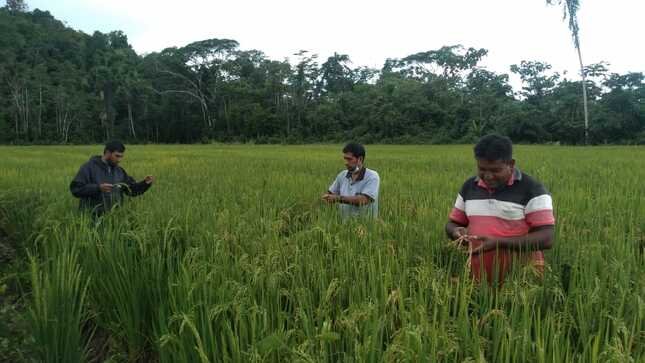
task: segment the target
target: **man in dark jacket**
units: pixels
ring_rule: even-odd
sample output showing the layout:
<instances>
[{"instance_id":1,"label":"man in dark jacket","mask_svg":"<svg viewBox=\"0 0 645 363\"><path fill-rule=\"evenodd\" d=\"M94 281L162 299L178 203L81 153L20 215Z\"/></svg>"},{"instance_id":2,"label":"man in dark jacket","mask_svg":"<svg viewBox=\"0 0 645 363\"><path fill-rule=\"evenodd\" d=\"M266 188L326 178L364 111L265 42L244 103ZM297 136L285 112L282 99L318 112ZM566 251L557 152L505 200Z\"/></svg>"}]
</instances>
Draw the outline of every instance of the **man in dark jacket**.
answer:
<instances>
[{"instance_id":1,"label":"man in dark jacket","mask_svg":"<svg viewBox=\"0 0 645 363\"><path fill-rule=\"evenodd\" d=\"M92 156L89 161L82 165L70 185L70 191L75 197L80 198L80 210L88 210L97 215L101 215L123 201L123 194L130 196L138 196L148 190L154 181L154 176L146 176L143 181L137 182L118 165L124 156L125 146L119 141L110 141L105 146L103 156Z\"/></svg>"}]
</instances>

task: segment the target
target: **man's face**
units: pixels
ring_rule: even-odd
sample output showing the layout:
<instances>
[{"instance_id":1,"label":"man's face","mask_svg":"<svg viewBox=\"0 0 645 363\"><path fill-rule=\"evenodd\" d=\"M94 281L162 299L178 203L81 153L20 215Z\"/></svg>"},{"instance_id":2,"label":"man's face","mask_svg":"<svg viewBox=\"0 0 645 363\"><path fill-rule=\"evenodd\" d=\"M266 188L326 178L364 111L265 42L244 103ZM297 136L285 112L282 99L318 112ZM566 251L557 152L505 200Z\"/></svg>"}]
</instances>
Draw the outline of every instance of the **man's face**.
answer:
<instances>
[{"instance_id":1,"label":"man's face","mask_svg":"<svg viewBox=\"0 0 645 363\"><path fill-rule=\"evenodd\" d=\"M477 159L478 176L485 182L488 187L496 189L506 184L512 175L515 162L515 160L506 161L498 160L493 161L484 159Z\"/></svg>"},{"instance_id":2,"label":"man's face","mask_svg":"<svg viewBox=\"0 0 645 363\"><path fill-rule=\"evenodd\" d=\"M120 163L124 156L124 152L115 151L111 152L107 151L105 153L105 159L110 165L114 166L118 166L119 162Z\"/></svg>"},{"instance_id":3,"label":"man's face","mask_svg":"<svg viewBox=\"0 0 645 363\"><path fill-rule=\"evenodd\" d=\"M360 168L362 165L362 157L360 158L355 157L351 152L346 152L348 153L344 153L343 157L345 164L346 167L348 171L356 171L357 167Z\"/></svg>"}]
</instances>

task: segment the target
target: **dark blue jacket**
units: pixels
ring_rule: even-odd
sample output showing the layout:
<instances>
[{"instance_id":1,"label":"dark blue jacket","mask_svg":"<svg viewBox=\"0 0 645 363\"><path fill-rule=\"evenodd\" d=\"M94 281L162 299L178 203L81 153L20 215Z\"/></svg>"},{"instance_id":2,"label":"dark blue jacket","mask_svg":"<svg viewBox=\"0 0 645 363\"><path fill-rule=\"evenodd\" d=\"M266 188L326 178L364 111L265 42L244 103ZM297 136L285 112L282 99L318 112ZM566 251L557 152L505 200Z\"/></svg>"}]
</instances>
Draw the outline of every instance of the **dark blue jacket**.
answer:
<instances>
[{"instance_id":1,"label":"dark blue jacket","mask_svg":"<svg viewBox=\"0 0 645 363\"><path fill-rule=\"evenodd\" d=\"M116 205L122 203L124 194L131 196L135 196L143 194L151 186L143 181L138 183L131 177L127 174L125 170L119 166L111 166L99 156L92 156L90 160L81 166L77 174L70 184L70 191L75 197L80 198L79 208L85 210L90 210L96 214L101 214L109 210ZM112 192L106 193L101 191L99 185L105 183L113 184Z\"/></svg>"}]
</instances>

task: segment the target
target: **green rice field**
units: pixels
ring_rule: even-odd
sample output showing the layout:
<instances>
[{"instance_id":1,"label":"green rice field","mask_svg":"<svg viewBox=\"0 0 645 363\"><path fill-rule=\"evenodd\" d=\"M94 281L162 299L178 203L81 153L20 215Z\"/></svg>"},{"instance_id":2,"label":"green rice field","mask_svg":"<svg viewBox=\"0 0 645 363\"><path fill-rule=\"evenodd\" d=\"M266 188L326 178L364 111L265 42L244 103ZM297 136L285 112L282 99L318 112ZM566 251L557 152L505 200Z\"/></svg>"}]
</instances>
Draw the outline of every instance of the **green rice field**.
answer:
<instances>
[{"instance_id":1,"label":"green rice field","mask_svg":"<svg viewBox=\"0 0 645 363\"><path fill-rule=\"evenodd\" d=\"M97 222L77 211L78 200L69 193L69 183L81 164L102 151L102 146L0 147L0 226L24 262L24 273L5 276L1 283L21 291L25 319L38 361L51 362L522 362L645 362L645 147L599 147L515 146L517 167L540 180L552 193L556 218L556 243L546 254L546 273L542 280L529 268L516 268L500 289L472 283L464 254L449 246L443 227L463 180L475 174L472 146L367 146L366 166L379 172L381 179L379 220L339 220L336 208L320 202L320 197L343 167L341 145L269 146L238 145L148 146L131 145L121 165L138 180L150 173L158 178L150 190Z\"/></svg>"}]
</instances>

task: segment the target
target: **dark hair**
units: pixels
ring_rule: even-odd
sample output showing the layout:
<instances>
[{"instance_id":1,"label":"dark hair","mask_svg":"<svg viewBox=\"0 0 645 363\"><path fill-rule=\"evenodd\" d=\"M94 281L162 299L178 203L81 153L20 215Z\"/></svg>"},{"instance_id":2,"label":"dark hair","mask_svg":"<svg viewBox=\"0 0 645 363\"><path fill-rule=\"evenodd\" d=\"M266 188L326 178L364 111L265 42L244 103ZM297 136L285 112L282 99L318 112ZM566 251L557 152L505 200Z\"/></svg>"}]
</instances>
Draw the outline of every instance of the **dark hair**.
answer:
<instances>
[{"instance_id":1,"label":"dark hair","mask_svg":"<svg viewBox=\"0 0 645 363\"><path fill-rule=\"evenodd\" d=\"M495 134L490 134L480 138L474 148L475 159L483 159L491 161L508 161L512 160L512 142L508 137Z\"/></svg>"},{"instance_id":2,"label":"dark hair","mask_svg":"<svg viewBox=\"0 0 645 363\"><path fill-rule=\"evenodd\" d=\"M125 145L120 141L116 140L112 140L112 141L107 142L104 149L104 153L109 152L121 152L121 153L125 152Z\"/></svg>"},{"instance_id":3,"label":"dark hair","mask_svg":"<svg viewBox=\"0 0 645 363\"><path fill-rule=\"evenodd\" d=\"M342 149L343 153L349 153L353 154L354 157L358 158L362 157L364 161L366 153L364 146L360 144L356 143L350 142Z\"/></svg>"}]
</instances>

